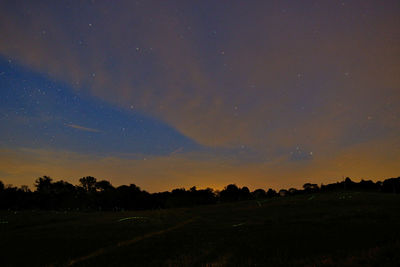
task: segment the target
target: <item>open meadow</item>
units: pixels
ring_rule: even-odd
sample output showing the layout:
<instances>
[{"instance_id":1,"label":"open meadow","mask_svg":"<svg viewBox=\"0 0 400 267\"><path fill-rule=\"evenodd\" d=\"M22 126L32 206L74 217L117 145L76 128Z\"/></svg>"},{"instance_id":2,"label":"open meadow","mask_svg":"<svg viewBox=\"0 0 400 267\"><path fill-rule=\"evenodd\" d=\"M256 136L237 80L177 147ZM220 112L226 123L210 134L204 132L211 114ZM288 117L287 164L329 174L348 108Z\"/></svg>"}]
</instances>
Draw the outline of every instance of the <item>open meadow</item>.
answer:
<instances>
[{"instance_id":1,"label":"open meadow","mask_svg":"<svg viewBox=\"0 0 400 267\"><path fill-rule=\"evenodd\" d=\"M400 196L391 194L356 192L336 192L321 194L309 194L287 197L279 197L260 201L256 200L187 208L142 211L108 212L20 211L0 211L0 266L305 266L329 266L344 265L369 266L373 265L386 266L399 266L400 259Z\"/></svg>"}]
</instances>

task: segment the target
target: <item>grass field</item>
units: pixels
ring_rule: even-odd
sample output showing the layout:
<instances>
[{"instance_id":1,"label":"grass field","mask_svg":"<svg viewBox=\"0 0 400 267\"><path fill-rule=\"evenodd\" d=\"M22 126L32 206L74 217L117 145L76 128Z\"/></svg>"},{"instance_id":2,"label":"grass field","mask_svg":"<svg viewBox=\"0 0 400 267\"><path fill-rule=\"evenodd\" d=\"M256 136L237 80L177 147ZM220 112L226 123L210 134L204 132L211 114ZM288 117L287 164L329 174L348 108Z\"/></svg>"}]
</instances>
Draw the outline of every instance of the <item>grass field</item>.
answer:
<instances>
[{"instance_id":1,"label":"grass field","mask_svg":"<svg viewBox=\"0 0 400 267\"><path fill-rule=\"evenodd\" d=\"M340 192L323 194L305 195L272 199L264 201L251 201L176 209L145 211L115 212L58 212L30 211L14 212L6 211L0 212L0 266L321 266L400 266L400 196L380 193Z\"/></svg>"}]
</instances>

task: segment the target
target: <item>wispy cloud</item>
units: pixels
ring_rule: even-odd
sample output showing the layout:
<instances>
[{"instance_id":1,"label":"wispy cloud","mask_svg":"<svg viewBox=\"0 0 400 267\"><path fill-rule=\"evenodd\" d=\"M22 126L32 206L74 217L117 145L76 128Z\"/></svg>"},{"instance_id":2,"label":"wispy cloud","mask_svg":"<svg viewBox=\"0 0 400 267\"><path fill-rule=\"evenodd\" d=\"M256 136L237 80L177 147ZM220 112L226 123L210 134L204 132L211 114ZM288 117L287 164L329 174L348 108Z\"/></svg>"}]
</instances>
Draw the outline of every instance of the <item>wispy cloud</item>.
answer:
<instances>
[{"instance_id":1,"label":"wispy cloud","mask_svg":"<svg viewBox=\"0 0 400 267\"><path fill-rule=\"evenodd\" d=\"M97 129L91 128L86 127L74 124L65 124L65 126L76 129L89 132L101 132L101 131Z\"/></svg>"},{"instance_id":2,"label":"wispy cloud","mask_svg":"<svg viewBox=\"0 0 400 267\"><path fill-rule=\"evenodd\" d=\"M180 147L170 153L170 156L174 155L183 151L185 149L182 147Z\"/></svg>"}]
</instances>

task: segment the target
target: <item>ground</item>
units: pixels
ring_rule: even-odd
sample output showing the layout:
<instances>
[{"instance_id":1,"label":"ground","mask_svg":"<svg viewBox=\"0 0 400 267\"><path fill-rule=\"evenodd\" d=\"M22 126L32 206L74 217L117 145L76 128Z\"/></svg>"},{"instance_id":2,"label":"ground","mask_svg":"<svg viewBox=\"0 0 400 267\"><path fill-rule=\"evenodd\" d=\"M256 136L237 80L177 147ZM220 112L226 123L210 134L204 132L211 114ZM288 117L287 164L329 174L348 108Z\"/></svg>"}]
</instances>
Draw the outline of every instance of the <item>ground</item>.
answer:
<instances>
[{"instance_id":1,"label":"ground","mask_svg":"<svg viewBox=\"0 0 400 267\"><path fill-rule=\"evenodd\" d=\"M321 266L400 266L400 195L358 192L334 192L336 193L312 194L277 198L260 201L248 201L199 207L161 210L118 212L0 211L0 266Z\"/></svg>"}]
</instances>

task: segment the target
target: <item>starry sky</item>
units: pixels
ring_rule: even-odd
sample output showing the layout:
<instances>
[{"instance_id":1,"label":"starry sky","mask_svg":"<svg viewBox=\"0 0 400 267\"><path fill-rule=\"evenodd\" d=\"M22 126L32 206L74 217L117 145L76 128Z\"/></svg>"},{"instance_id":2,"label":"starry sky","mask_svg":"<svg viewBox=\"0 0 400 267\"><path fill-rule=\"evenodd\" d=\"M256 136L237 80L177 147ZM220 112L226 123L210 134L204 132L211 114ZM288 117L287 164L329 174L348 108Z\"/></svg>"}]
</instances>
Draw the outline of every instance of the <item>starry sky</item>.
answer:
<instances>
[{"instance_id":1,"label":"starry sky","mask_svg":"<svg viewBox=\"0 0 400 267\"><path fill-rule=\"evenodd\" d=\"M41 1L2 0L0 4L0 180L7 184L32 186L35 178L45 175L75 183L82 177L90 175L117 185L134 183L151 192L194 186L221 189L231 182L254 189L301 187L305 182L332 183L350 175L354 180L367 179L377 180L400 175L400 1L284 1L250 1L246 0L216 1Z\"/></svg>"}]
</instances>

